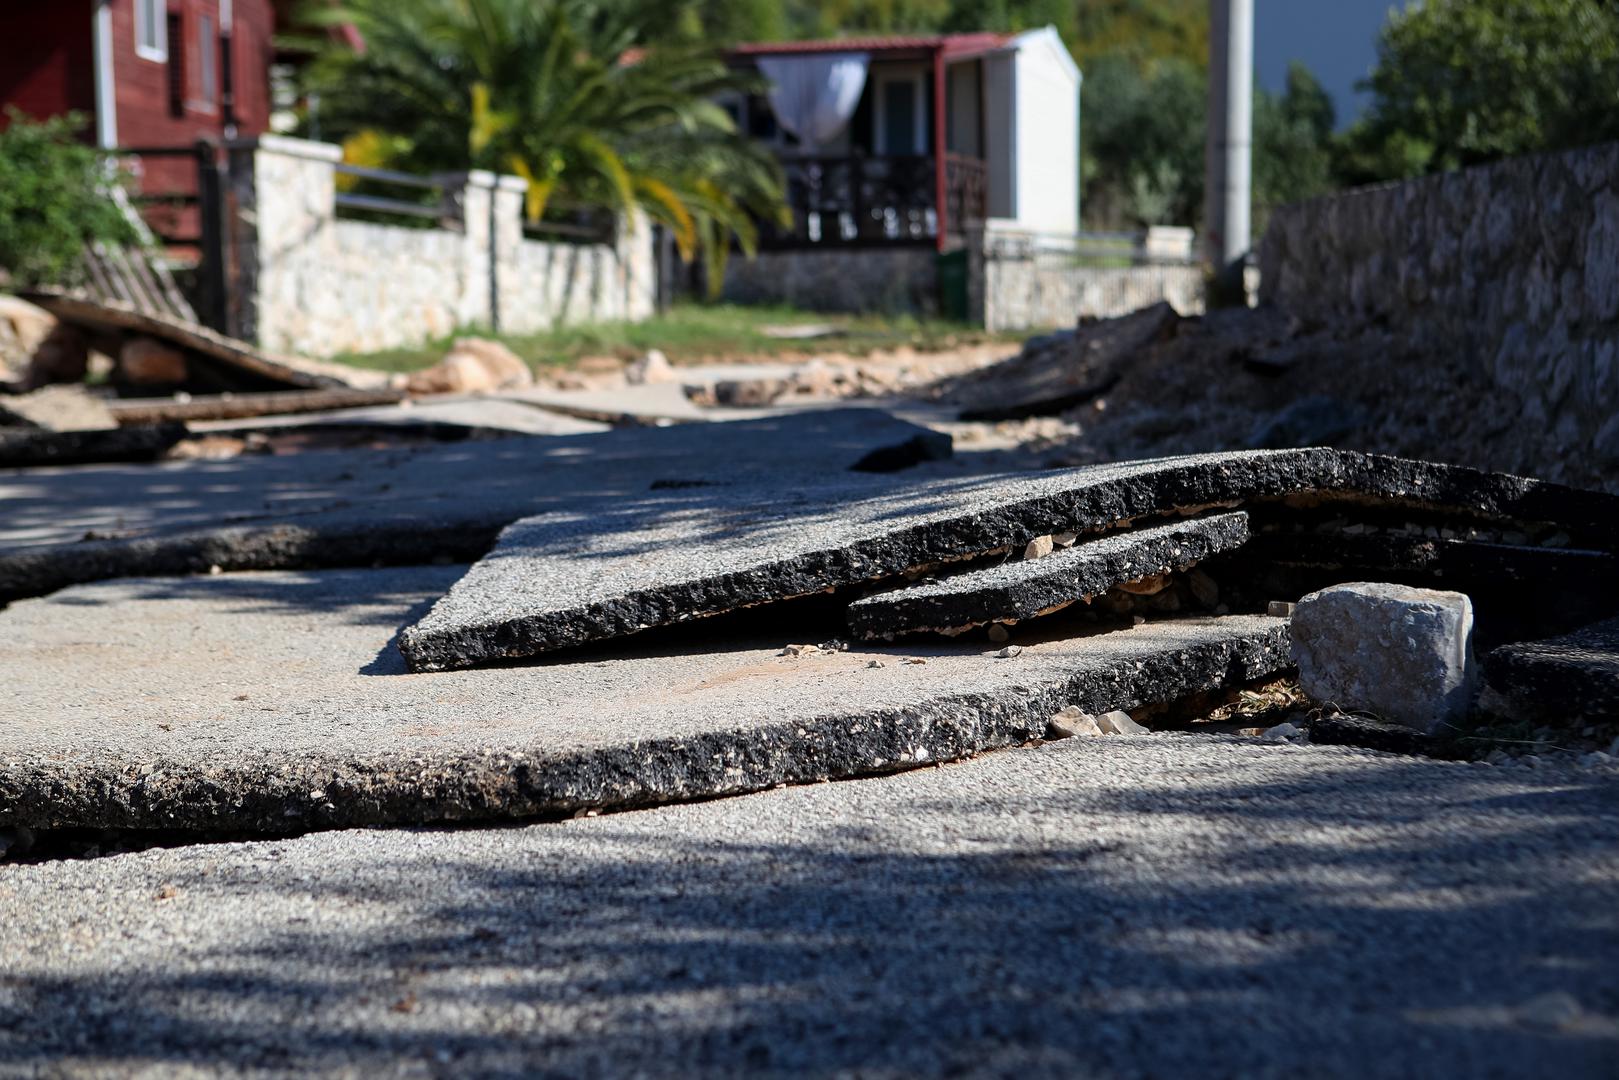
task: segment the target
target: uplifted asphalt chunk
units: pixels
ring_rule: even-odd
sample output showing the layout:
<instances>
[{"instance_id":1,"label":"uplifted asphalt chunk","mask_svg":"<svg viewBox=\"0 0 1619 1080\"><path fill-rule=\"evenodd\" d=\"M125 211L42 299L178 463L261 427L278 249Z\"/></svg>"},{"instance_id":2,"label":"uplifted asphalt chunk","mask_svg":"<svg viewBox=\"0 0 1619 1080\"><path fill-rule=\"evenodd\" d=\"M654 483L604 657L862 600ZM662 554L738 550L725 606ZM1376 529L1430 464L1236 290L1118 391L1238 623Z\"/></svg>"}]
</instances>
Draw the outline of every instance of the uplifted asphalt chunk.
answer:
<instances>
[{"instance_id":1,"label":"uplifted asphalt chunk","mask_svg":"<svg viewBox=\"0 0 1619 1080\"><path fill-rule=\"evenodd\" d=\"M947 399L961 405L961 420L994 421L1057 414L1109 391L1140 351L1172 334L1180 315L1165 301L1129 314L1031 340L1018 356L965 376L947 391Z\"/></svg>"},{"instance_id":2,"label":"uplifted asphalt chunk","mask_svg":"<svg viewBox=\"0 0 1619 1080\"><path fill-rule=\"evenodd\" d=\"M1558 637L1499 646L1487 655L1484 665L1486 687L1496 695L1497 710L1539 720L1555 719L1565 725L1576 719L1619 719L1619 618L1613 618Z\"/></svg>"},{"instance_id":3,"label":"uplifted asphalt chunk","mask_svg":"<svg viewBox=\"0 0 1619 1080\"><path fill-rule=\"evenodd\" d=\"M1069 703L1091 713L1136 707L1271 674L1288 665L1286 621L1254 616L1165 621L1106 633L1077 624L1055 640L1028 643L1015 660L991 660L979 648L956 643L779 655L806 627L743 630L715 622L687 634L643 638L605 660L599 657L429 675L408 675L389 639L455 579L458 567L411 567L133 579L80 586L0 611L0 684L6 687L0 735L0 825L296 832L319 827L522 817L736 794L775 785L899 770L1040 738L1051 715ZM833 636L840 615L834 608L814 630Z\"/></svg>"},{"instance_id":4,"label":"uplifted asphalt chunk","mask_svg":"<svg viewBox=\"0 0 1619 1080\"><path fill-rule=\"evenodd\" d=\"M866 597L851 604L847 612L850 629L861 638L876 639L923 631L953 631L990 622L1012 622L1044 614L1101 594L1113 587L1187 569L1209 556L1236 548L1248 539L1247 514L1236 512L1116 533L1058 550L1042 558L1016 560Z\"/></svg>"},{"instance_id":5,"label":"uplifted asphalt chunk","mask_svg":"<svg viewBox=\"0 0 1619 1080\"><path fill-rule=\"evenodd\" d=\"M830 481L784 489L721 488L674 506L643 498L579 503L565 512L519 521L503 533L497 546L420 621L401 636L400 647L414 671L439 670L543 653L767 602L797 597L1023 547L1036 537L1067 531L1086 535L1173 513L1291 497L1308 502L1374 503L1478 519L1551 520L1573 533L1612 544L1619 529L1619 498L1460 468L1320 449L1234 452L1092 466L1041 475L919 481L900 488Z\"/></svg>"},{"instance_id":6,"label":"uplifted asphalt chunk","mask_svg":"<svg viewBox=\"0 0 1619 1080\"><path fill-rule=\"evenodd\" d=\"M7 510L0 518L0 602L108 577L242 570L474 560L488 550L502 527L520 518L594 501L631 501L656 489L660 505L675 506L689 489L748 481L791 489L819 475L844 473L878 454L928 440L930 454L949 454L948 438L872 408L818 411L721 425L625 429L593 434L262 457L10 473L0 478Z\"/></svg>"}]
</instances>

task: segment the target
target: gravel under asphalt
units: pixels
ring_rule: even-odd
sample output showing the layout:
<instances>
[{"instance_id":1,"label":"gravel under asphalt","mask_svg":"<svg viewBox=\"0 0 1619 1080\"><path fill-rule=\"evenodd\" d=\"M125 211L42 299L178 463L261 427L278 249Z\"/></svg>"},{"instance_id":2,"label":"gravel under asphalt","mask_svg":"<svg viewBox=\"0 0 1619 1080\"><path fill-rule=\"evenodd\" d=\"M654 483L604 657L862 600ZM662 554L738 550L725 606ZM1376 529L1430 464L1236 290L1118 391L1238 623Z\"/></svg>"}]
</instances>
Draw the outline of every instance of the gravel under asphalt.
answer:
<instances>
[{"instance_id":1,"label":"gravel under asphalt","mask_svg":"<svg viewBox=\"0 0 1619 1080\"><path fill-rule=\"evenodd\" d=\"M88 861L0 866L0 1075L700 1076L1613 1076L1619 1041L1619 783L1612 772L1448 764L1357 751L1188 735L1071 740L882 779L784 789L748 797L527 827L450 831L348 831L281 841L155 850Z\"/></svg>"}]
</instances>

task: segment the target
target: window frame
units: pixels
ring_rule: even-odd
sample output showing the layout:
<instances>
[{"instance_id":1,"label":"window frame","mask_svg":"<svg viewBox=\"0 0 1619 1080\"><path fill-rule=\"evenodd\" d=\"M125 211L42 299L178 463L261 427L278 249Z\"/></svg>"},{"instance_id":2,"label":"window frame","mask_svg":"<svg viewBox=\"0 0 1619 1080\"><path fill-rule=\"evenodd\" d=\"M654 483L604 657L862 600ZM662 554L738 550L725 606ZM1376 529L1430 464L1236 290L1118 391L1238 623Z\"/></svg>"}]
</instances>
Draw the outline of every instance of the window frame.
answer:
<instances>
[{"instance_id":1,"label":"window frame","mask_svg":"<svg viewBox=\"0 0 1619 1080\"><path fill-rule=\"evenodd\" d=\"M167 39L167 4L162 0L134 0L133 8L135 43L135 50L138 57L152 62L166 63L169 57L169 43Z\"/></svg>"},{"instance_id":2,"label":"window frame","mask_svg":"<svg viewBox=\"0 0 1619 1080\"><path fill-rule=\"evenodd\" d=\"M219 100L218 69L220 38L212 16L205 13L199 13L195 19L197 48L198 47L196 84L198 104L211 111L217 107Z\"/></svg>"},{"instance_id":3,"label":"window frame","mask_svg":"<svg viewBox=\"0 0 1619 1080\"><path fill-rule=\"evenodd\" d=\"M925 70L915 68L874 72L873 133L874 153L886 157L902 157L927 156L928 103ZM887 111L887 96L889 85L908 84L912 90L913 105L912 126L909 142L912 149L905 153L888 152L889 137Z\"/></svg>"}]
</instances>

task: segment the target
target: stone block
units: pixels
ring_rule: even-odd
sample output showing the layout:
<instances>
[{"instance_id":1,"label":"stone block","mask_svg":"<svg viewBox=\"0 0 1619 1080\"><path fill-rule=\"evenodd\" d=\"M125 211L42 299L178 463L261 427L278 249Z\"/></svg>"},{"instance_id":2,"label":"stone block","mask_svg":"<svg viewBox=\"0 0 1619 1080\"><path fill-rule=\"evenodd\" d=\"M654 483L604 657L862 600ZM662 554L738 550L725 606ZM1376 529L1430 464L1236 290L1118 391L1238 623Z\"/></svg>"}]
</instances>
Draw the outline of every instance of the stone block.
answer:
<instances>
[{"instance_id":1,"label":"stone block","mask_svg":"<svg viewBox=\"0 0 1619 1080\"><path fill-rule=\"evenodd\" d=\"M1464 716L1472 704L1478 674L1472 650L1473 609L1466 594L1383 583L1339 584L1301 598L1292 617L1293 657L1299 667L1301 687L1317 701L1334 703L1346 710L1366 711L1394 723L1429 733Z\"/></svg>"}]
</instances>

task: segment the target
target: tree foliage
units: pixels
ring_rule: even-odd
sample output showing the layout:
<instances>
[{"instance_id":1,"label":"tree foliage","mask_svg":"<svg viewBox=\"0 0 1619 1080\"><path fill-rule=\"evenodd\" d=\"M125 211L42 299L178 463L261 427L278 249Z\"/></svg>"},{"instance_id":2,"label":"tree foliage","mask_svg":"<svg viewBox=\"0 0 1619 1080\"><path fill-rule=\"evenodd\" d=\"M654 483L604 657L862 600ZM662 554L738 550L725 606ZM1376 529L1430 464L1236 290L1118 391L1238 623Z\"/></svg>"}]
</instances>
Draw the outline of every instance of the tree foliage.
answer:
<instances>
[{"instance_id":1,"label":"tree foliage","mask_svg":"<svg viewBox=\"0 0 1619 1080\"><path fill-rule=\"evenodd\" d=\"M686 259L704 251L720 270L733 235L748 254L754 250L757 218L778 219L783 211L779 166L766 151L741 135L714 97L727 90L753 90L753 79L730 71L708 49L674 41L643 48L645 20L636 6L577 0L347 0L334 8L319 3L307 11L311 25L343 21L357 26L366 43L363 52L329 46L307 73L309 89L322 93L321 128L386 158L389 165L425 172L482 168L519 174L529 181L527 211L533 221L570 207L640 208L670 229Z\"/></svg>"},{"instance_id":2,"label":"tree foliage","mask_svg":"<svg viewBox=\"0 0 1619 1080\"><path fill-rule=\"evenodd\" d=\"M1379 179L1454 168L1500 158L1619 137L1619 5L1598 0L1430 0L1390 14L1379 39L1377 67L1364 85L1375 95L1371 111L1346 140L1341 170L1347 180Z\"/></svg>"},{"instance_id":3,"label":"tree foliage","mask_svg":"<svg viewBox=\"0 0 1619 1080\"><path fill-rule=\"evenodd\" d=\"M7 108L7 128L0 132L0 266L10 277L12 286L75 284L81 274L84 247L95 242L128 246L140 242L135 228L110 196L112 187L123 182L101 153L77 139L85 119L76 113L35 122L15 108Z\"/></svg>"}]
</instances>

